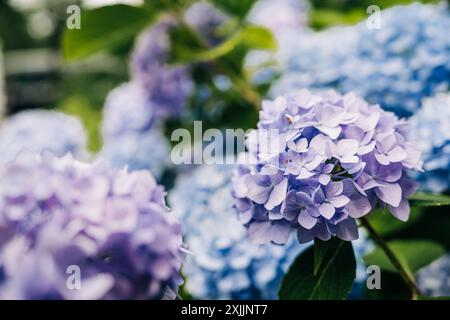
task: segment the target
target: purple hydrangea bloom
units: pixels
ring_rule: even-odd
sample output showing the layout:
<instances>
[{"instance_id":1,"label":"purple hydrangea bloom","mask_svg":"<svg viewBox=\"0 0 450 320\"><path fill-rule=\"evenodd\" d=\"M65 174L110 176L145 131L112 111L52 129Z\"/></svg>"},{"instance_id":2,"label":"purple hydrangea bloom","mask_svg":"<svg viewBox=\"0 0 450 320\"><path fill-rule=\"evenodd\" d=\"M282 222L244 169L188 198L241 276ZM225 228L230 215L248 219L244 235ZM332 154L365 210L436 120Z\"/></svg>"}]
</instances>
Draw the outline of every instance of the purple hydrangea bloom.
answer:
<instances>
[{"instance_id":1,"label":"purple hydrangea bloom","mask_svg":"<svg viewBox=\"0 0 450 320\"><path fill-rule=\"evenodd\" d=\"M181 282L180 272L183 256L180 223L169 213L165 204L163 188L157 185L154 179L148 171L110 171L104 163L88 164L79 162L70 157L58 158L45 154L41 157L30 153L22 153L15 161L0 168L0 265L3 275L0 279L0 298L5 299L157 299L165 297L168 290L175 290ZM79 273L79 288L71 287L69 275L78 268Z\"/></svg>"},{"instance_id":2,"label":"purple hydrangea bloom","mask_svg":"<svg viewBox=\"0 0 450 320\"><path fill-rule=\"evenodd\" d=\"M41 110L32 110L28 111L23 111L7 118L0 126L0 163L12 161L23 150L39 153L46 151L50 152L57 156L62 156L69 153L78 158L83 158L87 156L86 146L87 142L85 131L79 119L63 113L55 111Z\"/></svg>"},{"instance_id":3,"label":"purple hydrangea bloom","mask_svg":"<svg viewBox=\"0 0 450 320\"><path fill-rule=\"evenodd\" d=\"M247 142L248 152L240 156L244 159L234 175L234 195L240 219L248 228L250 237L257 243L275 242L281 244L286 242L291 231L295 230L301 243L307 242L315 238L326 240L336 236L344 240L353 240L359 238L355 219L367 214L378 206L387 207L395 217L403 221L409 218L408 198L418 187L407 175L408 170L421 170L420 152L407 138L407 123L397 118L393 113L384 111L378 105L371 105L352 93L340 95L332 91L317 96L306 90L301 90L295 94L280 97L273 101L264 101L257 129L249 134Z\"/></svg>"},{"instance_id":4,"label":"purple hydrangea bloom","mask_svg":"<svg viewBox=\"0 0 450 320\"><path fill-rule=\"evenodd\" d=\"M119 86L111 91L106 99L103 114L102 132L103 142L103 147L99 155L103 158L114 168L122 168L126 167L131 170L138 170L143 169L150 170L157 179L161 177L165 169L170 166L170 146L155 118L154 111L146 102L145 92L141 86L134 82L129 82Z\"/></svg>"},{"instance_id":5,"label":"purple hydrangea bloom","mask_svg":"<svg viewBox=\"0 0 450 320\"><path fill-rule=\"evenodd\" d=\"M199 32L208 43L209 45L214 46L220 43L221 37L219 33L219 28L229 21L227 15L211 4L206 1L198 1L188 8L184 14L184 18L187 24Z\"/></svg>"},{"instance_id":6,"label":"purple hydrangea bloom","mask_svg":"<svg viewBox=\"0 0 450 320\"><path fill-rule=\"evenodd\" d=\"M410 137L416 142L423 155L424 167L425 173L418 173L415 177L420 183L421 190L438 193L450 191L450 93L441 93L432 97L423 99L422 106L410 119L411 124Z\"/></svg>"},{"instance_id":7,"label":"purple hydrangea bloom","mask_svg":"<svg viewBox=\"0 0 450 320\"><path fill-rule=\"evenodd\" d=\"M143 86L147 96L148 102L154 110L154 114L160 117L168 117L179 116L183 109L192 90L192 80L189 73L189 67L185 65L170 65L168 62L170 47L169 31L176 26L176 22L169 16L163 16L157 23L153 24L151 28L143 32L138 39L132 55L131 68L133 80Z\"/></svg>"}]
</instances>

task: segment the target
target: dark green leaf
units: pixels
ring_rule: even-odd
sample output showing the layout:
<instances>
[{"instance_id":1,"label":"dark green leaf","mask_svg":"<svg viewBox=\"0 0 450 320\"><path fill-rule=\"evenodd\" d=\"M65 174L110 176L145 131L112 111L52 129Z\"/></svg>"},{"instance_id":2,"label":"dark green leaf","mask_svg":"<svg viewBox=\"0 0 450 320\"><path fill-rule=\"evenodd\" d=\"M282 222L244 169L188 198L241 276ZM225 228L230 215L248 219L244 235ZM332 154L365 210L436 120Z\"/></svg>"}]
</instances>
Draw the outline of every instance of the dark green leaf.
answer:
<instances>
[{"instance_id":1,"label":"dark green leaf","mask_svg":"<svg viewBox=\"0 0 450 320\"><path fill-rule=\"evenodd\" d=\"M450 296L442 296L432 297L422 296L418 296L418 300L450 300Z\"/></svg>"},{"instance_id":2,"label":"dark green leaf","mask_svg":"<svg viewBox=\"0 0 450 320\"><path fill-rule=\"evenodd\" d=\"M316 241L315 248L311 247L297 257L282 282L279 293L280 299L345 299L350 291L352 287L355 276L356 263L351 242L348 242L334 239L328 242ZM317 268L317 272L313 271Z\"/></svg>"},{"instance_id":3,"label":"dark green leaf","mask_svg":"<svg viewBox=\"0 0 450 320\"><path fill-rule=\"evenodd\" d=\"M253 5L256 1L257 0L213 0L212 2L219 8L220 8L232 15L240 19L243 19L247 14Z\"/></svg>"},{"instance_id":4,"label":"dark green leaf","mask_svg":"<svg viewBox=\"0 0 450 320\"><path fill-rule=\"evenodd\" d=\"M109 50L121 45L134 38L137 33L145 26L151 22L154 15L148 8L135 7L126 5L118 4L94 9L82 12L81 17L81 29L72 29L74 30L65 29L63 36L63 51L65 59L69 61L81 59L89 56L100 51Z\"/></svg>"},{"instance_id":5,"label":"dark green leaf","mask_svg":"<svg viewBox=\"0 0 450 320\"><path fill-rule=\"evenodd\" d=\"M441 244L426 240L394 240L387 243L387 244L400 261L400 262L405 269L411 276L421 268L429 264L440 257L445 253L445 249ZM364 262L368 265L377 265L385 271L398 272L392 264L382 250L378 247L373 251L365 256L364 257Z\"/></svg>"},{"instance_id":6,"label":"dark green leaf","mask_svg":"<svg viewBox=\"0 0 450 320\"><path fill-rule=\"evenodd\" d=\"M369 220L372 226L377 232L383 236L387 236L397 232L406 228L418 222L423 216L421 208L416 208L412 207L411 210L409 219L405 222L401 221L394 217L391 213L386 210L377 209L370 215Z\"/></svg>"},{"instance_id":7,"label":"dark green leaf","mask_svg":"<svg viewBox=\"0 0 450 320\"><path fill-rule=\"evenodd\" d=\"M174 45L172 49L172 62L182 63L186 63L204 61L211 61L222 57L242 46L250 49L272 50L276 49L277 45L272 33L267 28L256 26L246 26L236 32L231 36L215 47L207 49L202 49L198 44L193 46L196 42L192 37L189 31L181 27L174 29L171 35L172 42Z\"/></svg>"},{"instance_id":8,"label":"dark green leaf","mask_svg":"<svg viewBox=\"0 0 450 320\"><path fill-rule=\"evenodd\" d=\"M409 198L409 199L413 207L414 206L449 206L450 204L450 196L436 194L424 193L417 193L413 195Z\"/></svg>"}]
</instances>

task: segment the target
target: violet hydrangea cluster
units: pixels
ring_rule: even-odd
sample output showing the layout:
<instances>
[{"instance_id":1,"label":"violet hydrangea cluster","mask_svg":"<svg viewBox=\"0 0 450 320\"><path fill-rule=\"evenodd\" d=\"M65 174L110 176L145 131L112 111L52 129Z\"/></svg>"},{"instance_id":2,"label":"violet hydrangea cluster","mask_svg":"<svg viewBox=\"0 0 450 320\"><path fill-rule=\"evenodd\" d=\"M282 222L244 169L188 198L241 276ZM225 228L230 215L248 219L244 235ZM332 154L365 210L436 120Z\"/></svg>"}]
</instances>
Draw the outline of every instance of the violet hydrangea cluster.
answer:
<instances>
[{"instance_id":1,"label":"violet hydrangea cluster","mask_svg":"<svg viewBox=\"0 0 450 320\"><path fill-rule=\"evenodd\" d=\"M80 121L76 118L57 111L41 110L31 110L21 112L6 118L0 126L0 163L12 161L22 150L26 150L39 153L46 151L50 152L58 156L62 156L69 153L78 158L83 158L87 156L86 146L87 140L85 131Z\"/></svg>"},{"instance_id":2,"label":"violet hydrangea cluster","mask_svg":"<svg viewBox=\"0 0 450 320\"><path fill-rule=\"evenodd\" d=\"M393 113L384 111L378 105L371 105L352 93L340 95L333 91L317 96L307 90L300 90L295 94L279 97L273 101L264 101L257 129L249 134L247 146L249 150L235 174L233 191L239 218L248 229L250 238L259 243L285 243L294 229L297 233L299 242L304 243L316 238L327 240L334 236L344 240L358 239L358 230L355 219L367 214L378 206L387 207L394 216L403 221L408 219L410 210L407 198L417 189L417 184L406 176L408 170L421 170L420 152L414 144L407 139L407 121L399 120Z\"/></svg>"},{"instance_id":3,"label":"violet hydrangea cluster","mask_svg":"<svg viewBox=\"0 0 450 320\"><path fill-rule=\"evenodd\" d=\"M100 154L113 168L122 168L126 167L130 170L138 170L143 169L150 170L157 179L161 177L165 169L170 166L170 146L159 125L158 120L155 115L155 110L147 104L145 91L140 85L135 82L129 82L119 86L111 91L106 98L103 114L102 128L103 146Z\"/></svg>"},{"instance_id":4,"label":"violet hydrangea cluster","mask_svg":"<svg viewBox=\"0 0 450 320\"><path fill-rule=\"evenodd\" d=\"M192 90L192 80L189 73L189 67L186 65L173 65L169 64L170 43L169 31L178 25L171 16L165 15L138 37L131 59L132 79L142 86L145 91L148 103L158 117L170 117L179 116L186 104Z\"/></svg>"},{"instance_id":5,"label":"violet hydrangea cluster","mask_svg":"<svg viewBox=\"0 0 450 320\"><path fill-rule=\"evenodd\" d=\"M233 208L233 199L231 195L231 180L234 166L228 165L203 165L188 173L180 176L177 180L175 187L170 193L169 200L175 214L179 216L182 222L188 248L192 253L187 256L182 270L186 280L186 290L196 298L209 299L276 299L279 286L283 276L294 259L304 248L292 237L286 246L278 246L273 244L255 245L246 237L246 231L237 218Z\"/></svg>"},{"instance_id":6,"label":"violet hydrangea cluster","mask_svg":"<svg viewBox=\"0 0 450 320\"><path fill-rule=\"evenodd\" d=\"M410 119L411 126L410 135L417 143L422 153L422 158L424 162L424 172L417 173L415 177L420 183L420 188L424 191L439 193L450 191L450 93L438 93L435 96L423 99L422 106Z\"/></svg>"},{"instance_id":7,"label":"violet hydrangea cluster","mask_svg":"<svg viewBox=\"0 0 450 320\"><path fill-rule=\"evenodd\" d=\"M154 179L148 171L110 171L104 163L87 164L79 162L68 156L57 158L47 154L40 156L29 153L21 153L15 161L0 167L0 299L156 299L172 297L181 281L180 270L183 258L181 230L180 225L165 205L163 188L157 185Z\"/></svg>"}]
</instances>

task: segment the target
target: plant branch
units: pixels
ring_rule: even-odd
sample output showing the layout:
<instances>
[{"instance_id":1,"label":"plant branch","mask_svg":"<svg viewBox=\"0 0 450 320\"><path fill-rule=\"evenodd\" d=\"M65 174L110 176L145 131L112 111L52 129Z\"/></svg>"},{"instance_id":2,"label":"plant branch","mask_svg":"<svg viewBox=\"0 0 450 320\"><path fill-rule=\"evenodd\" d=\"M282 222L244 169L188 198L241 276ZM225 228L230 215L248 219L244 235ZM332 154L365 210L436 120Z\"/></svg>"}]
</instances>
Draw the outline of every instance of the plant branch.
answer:
<instances>
[{"instance_id":1,"label":"plant branch","mask_svg":"<svg viewBox=\"0 0 450 320\"><path fill-rule=\"evenodd\" d=\"M360 218L361 223L368 231L371 237L379 246L383 251L392 264L398 271L411 292L412 298L415 301L421 293L415 282L415 279L408 273L395 254L389 247L377 231L376 231L365 217Z\"/></svg>"}]
</instances>

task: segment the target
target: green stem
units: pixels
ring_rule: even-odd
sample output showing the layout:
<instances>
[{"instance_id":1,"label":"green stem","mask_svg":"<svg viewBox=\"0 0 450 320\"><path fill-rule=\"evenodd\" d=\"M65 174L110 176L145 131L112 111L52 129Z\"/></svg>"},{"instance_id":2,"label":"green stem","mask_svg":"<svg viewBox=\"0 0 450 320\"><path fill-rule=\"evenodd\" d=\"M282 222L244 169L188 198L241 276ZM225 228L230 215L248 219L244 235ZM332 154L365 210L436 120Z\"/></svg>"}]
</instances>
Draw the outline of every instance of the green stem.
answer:
<instances>
[{"instance_id":1,"label":"green stem","mask_svg":"<svg viewBox=\"0 0 450 320\"><path fill-rule=\"evenodd\" d=\"M411 292L412 298L415 301L421 293L415 282L415 279L406 270L403 266L400 261L395 254L389 247L377 231L376 231L365 217L360 218L361 223L368 231L370 236L378 245L384 252L387 257L395 268L396 268Z\"/></svg>"},{"instance_id":2,"label":"green stem","mask_svg":"<svg viewBox=\"0 0 450 320\"><path fill-rule=\"evenodd\" d=\"M257 110L259 110L261 102L261 98L259 93L252 88L247 82L247 81L230 69L218 59L210 62L218 71L228 76L233 86L234 90L243 96L246 101L250 104ZM189 31L195 38L199 45L206 49L211 49L205 39L194 29L186 23L183 18L181 10L177 7L172 7L172 15L176 18L178 23Z\"/></svg>"}]
</instances>

